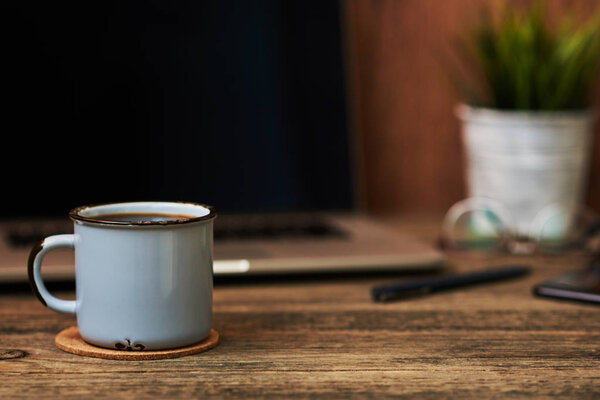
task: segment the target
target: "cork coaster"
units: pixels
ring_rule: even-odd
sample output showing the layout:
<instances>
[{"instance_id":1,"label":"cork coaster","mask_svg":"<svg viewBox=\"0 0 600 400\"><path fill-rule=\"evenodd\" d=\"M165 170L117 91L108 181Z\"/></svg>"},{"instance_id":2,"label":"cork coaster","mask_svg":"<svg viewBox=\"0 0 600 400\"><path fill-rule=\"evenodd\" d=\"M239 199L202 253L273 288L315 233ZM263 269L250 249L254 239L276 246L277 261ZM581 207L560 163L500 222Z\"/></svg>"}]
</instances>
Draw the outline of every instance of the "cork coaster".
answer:
<instances>
[{"instance_id":1,"label":"cork coaster","mask_svg":"<svg viewBox=\"0 0 600 400\"><path fill-rule=\"evenodd\" d=\"M60 331L55 338L55 343L58 348L64 351L79 355L106 359L119 360L129 360L133 361L140 360L155 360L181 357L206 351L216 346L219 340L219 335L217 331L212 328L207 338L200 342L192 345L173 349L160 350L138 351L116 350L94 346L84 341L80 335L77 327L73 326Z\"/></svg>"}]
</instances>

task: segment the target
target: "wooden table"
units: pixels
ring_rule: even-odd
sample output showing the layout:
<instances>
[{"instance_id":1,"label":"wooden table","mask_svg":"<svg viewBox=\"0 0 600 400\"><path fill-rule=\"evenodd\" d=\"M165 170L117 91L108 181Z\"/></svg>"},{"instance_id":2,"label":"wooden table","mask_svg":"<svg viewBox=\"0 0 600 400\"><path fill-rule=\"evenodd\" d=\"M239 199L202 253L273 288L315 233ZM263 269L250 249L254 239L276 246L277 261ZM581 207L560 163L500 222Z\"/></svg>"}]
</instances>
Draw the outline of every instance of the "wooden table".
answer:
<instances>
[{"instance_id":1,"label":"wooden table","mask_svg":"<svg viewBox=\"0 0 600 400\"><path fill-rule=\"evenodd\" d=\"M43 307L30 292L0 294L0 398L53 398L57 397L94 398L100 396L112 398L206 398L282 398L309 397L336 398L363 397L379 399L388 396L403 398L435 399L450 397L490 398L539 397L590 398L600 396L600 306L537 299L531 295L532 284L567 270L580 267L586 262L582 257L571 255L548 259L525 257L502 257L483 260L449 259L448 271L466 270L510 262L531 263L535 272L523 279L460 290L402 302L379 304L371 302L369 291L372 285L407 278L403 276L322 277L289 280L216 282L214 296L214 327L222 334L219 346L203 354L170 360L135 362L113 361L76 356L57 349L53 343L56 332L75 323L74 317L57 314ZM433 240L439 221L396 219L394 222L426 240Z\"/></svg>"}]
</instances>

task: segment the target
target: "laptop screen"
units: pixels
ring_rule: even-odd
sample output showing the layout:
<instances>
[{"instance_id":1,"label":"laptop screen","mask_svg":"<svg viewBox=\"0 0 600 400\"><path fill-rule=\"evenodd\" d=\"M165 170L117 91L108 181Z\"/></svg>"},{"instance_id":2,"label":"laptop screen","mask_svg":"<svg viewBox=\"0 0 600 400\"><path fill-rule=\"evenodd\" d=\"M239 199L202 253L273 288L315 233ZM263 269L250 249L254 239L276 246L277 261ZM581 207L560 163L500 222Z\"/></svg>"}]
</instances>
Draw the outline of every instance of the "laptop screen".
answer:
<instances>
[{"instance_id":1,"label":"laptop screen","mask_svg":"<svg viewBox=\"0 0 600 400\"><path fill-rule=\"evenodd\" d=\"M117 201L162 200L195 201L213 205L221 212L301 211L353 208L353 179L347 121L345 77L339 4L334 0L181 1L49 2L37 0L1 4L4 58L3 95L5 152L1 162L5 177L1 216L63 215L77 205Z\"/></svg>"}]
</instances>

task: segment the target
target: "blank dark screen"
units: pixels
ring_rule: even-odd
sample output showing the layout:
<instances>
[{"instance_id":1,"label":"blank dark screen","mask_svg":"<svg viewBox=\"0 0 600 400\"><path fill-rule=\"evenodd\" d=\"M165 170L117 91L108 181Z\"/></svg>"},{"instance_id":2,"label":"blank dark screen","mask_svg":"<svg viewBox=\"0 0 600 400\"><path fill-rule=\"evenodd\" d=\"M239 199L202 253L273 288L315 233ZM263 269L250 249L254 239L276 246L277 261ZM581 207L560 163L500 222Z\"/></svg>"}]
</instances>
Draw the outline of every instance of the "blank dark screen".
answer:
<instances>
[{"instance_id":1,"label":"blank dark screen","mask_svg":"<svg viewBox=\"0 0 600 400\"><path fill-rule=\"evenodd\" d=\"M5 177L2 216L63 214L76 205L117 201L150 200L196 201L213 205L221 212L278 211L345 209L353 207L352 174L348 131L340 6L337 1L186 1L120 1L110 2L64 1L56 2L34 1L3 3L1 7L4 153L1 164Z\"/></svg>"}]
</instances>

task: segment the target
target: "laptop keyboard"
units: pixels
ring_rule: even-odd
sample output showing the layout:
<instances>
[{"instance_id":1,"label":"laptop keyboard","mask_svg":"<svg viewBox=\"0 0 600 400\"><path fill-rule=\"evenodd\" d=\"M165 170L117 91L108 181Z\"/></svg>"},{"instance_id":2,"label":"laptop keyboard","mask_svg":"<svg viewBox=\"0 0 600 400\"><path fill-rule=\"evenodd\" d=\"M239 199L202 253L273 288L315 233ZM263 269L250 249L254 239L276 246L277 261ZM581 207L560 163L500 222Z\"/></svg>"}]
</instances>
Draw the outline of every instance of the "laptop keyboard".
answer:
<instances>
[{"instance_id":1,"label":"laptop keyboard","mask_svg":"<svg viewBox=\"0 0 600 400\"><path fill-rule=\"evenodd\" d=\"M215 223L214 230L214 238L219 241L230 240L281 239L334 238L343 239L348 237L347 233L340 229L328 223L322 217L309 215L281 215L259 216L251 215L253 216L226 216L218 217Z\"/></svg>"},{"instance_id":2,"label":"laptop keyboard","mask_svg":"<svg viewBox=\"0 0 600 400\"><path fill-rule=\"evenodd\" d=\"M69 233L73 233L73 224L68 220L63 221L43 221L21 222L10 224L4 232L6 242L13 248L19 248L30 247L46 237L53 235Z\"/></svg>"},{"instance_id":3,"label":"laptop keyboard","mask_svg":"<svg viewBox=\"0 0 600 400\"><path fill-rule=\"evenodd\" d=\"M224 215L217 218L214 227L214 241L241 240L278 240L301 239L322 239L331 238L344 239L348 236L346 232L339 228L328 223L320 216L309 215L229 216ZM18 248L29 247L48 236L73 232L73 226L69 220L52 222L22 222L10 226L5 232L5 240L11 247Z\"/></svg>"}]
</instances>

